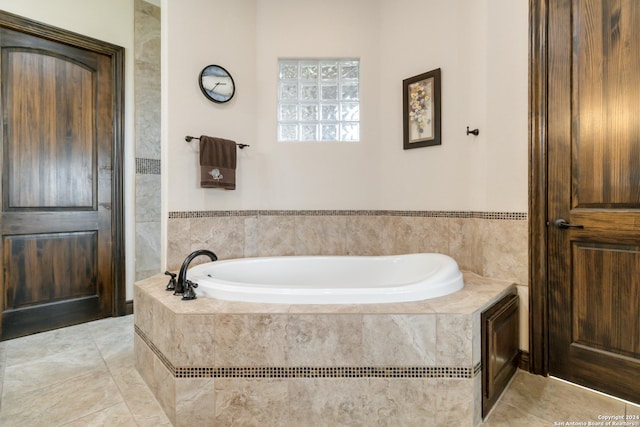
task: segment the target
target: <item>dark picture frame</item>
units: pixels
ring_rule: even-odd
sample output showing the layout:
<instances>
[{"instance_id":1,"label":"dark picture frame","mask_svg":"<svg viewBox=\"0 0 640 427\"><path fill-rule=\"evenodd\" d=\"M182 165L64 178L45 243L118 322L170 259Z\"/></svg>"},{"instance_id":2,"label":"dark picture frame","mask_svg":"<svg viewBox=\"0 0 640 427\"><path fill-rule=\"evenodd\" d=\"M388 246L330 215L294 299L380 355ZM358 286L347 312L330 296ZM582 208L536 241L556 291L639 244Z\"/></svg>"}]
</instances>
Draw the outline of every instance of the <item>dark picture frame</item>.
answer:
<instances>
[{"instance_id":1,"label":"dark picture frame","mask_svg":"<svg viewBox=\"0 0 640 427\"><path fill-rule=\"evenodd\" d=\"M441 70L439 68L428 72L403 80L403 148L407 149L430 146L441 145Z\"/></svg>"}]
</instances>

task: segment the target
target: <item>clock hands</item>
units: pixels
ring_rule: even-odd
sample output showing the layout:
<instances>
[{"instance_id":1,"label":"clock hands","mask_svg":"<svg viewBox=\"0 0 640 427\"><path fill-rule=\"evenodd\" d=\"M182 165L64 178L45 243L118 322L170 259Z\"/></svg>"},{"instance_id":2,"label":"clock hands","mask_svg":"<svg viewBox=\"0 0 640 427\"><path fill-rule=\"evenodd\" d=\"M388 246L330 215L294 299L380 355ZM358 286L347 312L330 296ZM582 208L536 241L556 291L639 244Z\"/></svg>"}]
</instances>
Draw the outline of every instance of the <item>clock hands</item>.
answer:
<instances>
[{"instance_id":1,"label":"clock hands","mask_svg":"<svg viewBox=\"0 0 640 427\"><path fill-rule=\"evenodd\" d=\"M219 85L222 86L226 85L228 83L222 82L216 82L216 83L211 90L211 91L215 91L215 90Z\"/></svg>"}]
</instances>

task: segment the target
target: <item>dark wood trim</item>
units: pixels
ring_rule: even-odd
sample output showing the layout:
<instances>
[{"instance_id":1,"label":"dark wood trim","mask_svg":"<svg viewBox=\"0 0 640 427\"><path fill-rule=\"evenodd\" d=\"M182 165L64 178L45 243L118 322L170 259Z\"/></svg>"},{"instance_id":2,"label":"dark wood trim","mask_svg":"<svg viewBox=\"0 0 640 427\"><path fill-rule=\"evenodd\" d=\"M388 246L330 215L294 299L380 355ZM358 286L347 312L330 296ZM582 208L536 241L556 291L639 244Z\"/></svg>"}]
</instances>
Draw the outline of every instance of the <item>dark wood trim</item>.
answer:
<instances>
[{"instance_id":1,"label":"dark wood trim","mask_svg":"<svg viewBox=\"0 0 640 427\"><path fill-rule=\"evenodd\" d=\"M134 304L133 300L127 300L126 302L126 306L124 315L130 315L134 313Z\"/></svg>"},{"instance_id":2,"label":"dark wood trim","mask_svg":"<svg viewBox=\"0 0 640 427\"><path fill-rule=\"evenodd\" d=\"M22 310L10 310L4 311L4 322L13 327L3 329L2 334L2 340L7 340L31 334L35 328L42 332L47 331L90 320L98 320L103 316L95 316L99 311L99 302L97 297L89 297L87 298L80 298L74 301L63 304L56 303L52 303ZM48 324L41 330L41 319L46 315Z\"/></svg>"},{"instance_id":3,"label":"dark wood trim","mask_svg":"<svg viewBox=\"0 0 640 427\"><path fill-rule=\"evenodd\" d=\"M530 356L529 352L522 350L519 351L518 360L518 368L525 371L530 371Z\"/></svg>"},{"instance_id":4,"label":"dark wood trim","mask_svg":"<svg viewBox=\"0 0 640 427\"><path fill-rule=\"evenodd\" d=\"M92 51L109 56L112 60L114 104L114 133L112 166L113 170L112 179L113 192L112 196L113 244L113 265L114 297L112 315L116 316L126 314L126 291L124 225L124 104L124 48L116 45L6 12L0 10L0 26L17 31Z\"/></svg>"},{"instance_id":5,"label":"dark wood trim","mask_svg":"<svg viewBox=\"0 0 640 427\"><path fill-rule=\"evenodd\" d=\"M124 53L124 48L116 45L50 25L4 11L0 11L0 22L3 27L26 33L43 38L77 47L84 48L91 51L111 56L120 51Z\"/></svg>"},{"instance_id":6,"label":"dark wood trim","mask_svg":"<svg viewBox=\"0 0 640 427\"><path fill-rule=\"evenodd\" d=\"M530 324L529 337L530 358L528 367L533 374L547 375L549 371L548 360L549 337L548 330L548 302L547 259L547 229L547 130L547 30L548 0L530 0L529 5L530 32L529 37L529 261L530 265L529 278L529 320Z\"/></svg>"},{"instance_id":7,"label":"dark wood trim","mask_svg":"<svg viewBox=\"0 0 640 427\"><path fill-rule=\"evenodd\" d=\"M115 291L114 300L114 316L123 315L127 313L126 300L125 227L124 206L124 125L125 81L124 48L115 46L112 52L114 77L114 127L112 205L114 216L113 230L114 248L113 254Z\"/></svg>"}]
</instances>

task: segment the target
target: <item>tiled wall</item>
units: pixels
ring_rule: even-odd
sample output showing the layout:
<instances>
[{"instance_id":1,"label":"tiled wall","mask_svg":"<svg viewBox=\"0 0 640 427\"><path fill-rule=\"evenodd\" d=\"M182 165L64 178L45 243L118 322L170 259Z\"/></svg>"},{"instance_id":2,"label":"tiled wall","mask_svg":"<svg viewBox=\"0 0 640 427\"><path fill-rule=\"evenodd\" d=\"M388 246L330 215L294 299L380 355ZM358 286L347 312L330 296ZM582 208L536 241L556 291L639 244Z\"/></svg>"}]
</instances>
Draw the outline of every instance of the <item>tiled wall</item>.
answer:
<instances>
[{"instance_id":1,"label":"tiled wall","mask_svg":"<svg viewBox=\"0 0 640 427\"><path fill-rule=\"evenodd\" d=\"M136 281L158 273L161 266L160 250L161 244L160 158L160 25L160 8L142 0L135 0L135 121L136 143L136 264Z\"/></svg>"},{"instance_id":2,"label":"tiled wall","mask_svg":"<svg viewBox=\"0 0 640 427\"><path fill-rule=\"evenodd\" d=\"M220 259L261 256L300 255L383 255L422 252L438 252L452 256L463 270L471 271L484 276L513 281L520 285L528 285L528 234L526 213L446 212L420 211L214 211L210 212L171 212L168 223L168 267L173 270L178 269L185 256L193 250L204 248L213 250Z\"/></svg>"}]
</instances>

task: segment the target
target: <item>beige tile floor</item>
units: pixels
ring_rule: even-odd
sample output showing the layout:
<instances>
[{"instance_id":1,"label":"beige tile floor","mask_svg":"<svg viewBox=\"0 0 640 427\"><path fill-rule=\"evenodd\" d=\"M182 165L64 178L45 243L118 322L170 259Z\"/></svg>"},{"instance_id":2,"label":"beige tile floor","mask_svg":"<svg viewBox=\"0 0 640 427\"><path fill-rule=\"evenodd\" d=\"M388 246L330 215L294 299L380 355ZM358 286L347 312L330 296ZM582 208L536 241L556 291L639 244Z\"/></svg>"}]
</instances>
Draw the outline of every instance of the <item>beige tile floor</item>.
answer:
<instances>
[{"instance_id":1,"label":"beige tile floor","mask_svg":"<svg viewBox=\"0 0 640 427\"><path fill-rule=\"evenodd\" d=\"M513 380L483 425L492 427L523 426L531 426L610 425L640 426L640 406L635 405L594 392L554 378L546 378L519 370ZM623 423L627 415L632 419L626 424L613 424L614 422ZM607 424L606 416L613 416L621 418L611 418L611 424Z\"/></svg>"},{"instance_id":2,"label":"beige tile floor","mask_svg":"<svg viewBox=\"0 0 640 427\"><path fill-rule=\"evenodd\" d=\"M2 392L0 403L0 426L154 426L171 425L154 397L134 368L133 345L133 315L97 321L7 341L0 344L0 387Z\"/></svg>"},{"instance_id":3,"label":"beige tile floor","mask_svg":"<svg viewBox=\"0 0 640 427\"><path fill-rule=\"evenodd\" d=\"M0 426L110 426L162 426L171 424L133 366L133 315L97 321L0 343ZM613 415L640 415L640 407L622 402L557 380L531 375L520 370L484 425L493 427L502 426L557 426L574 422L598 422L598 416Z\"/></svg>"}]
</instances>

